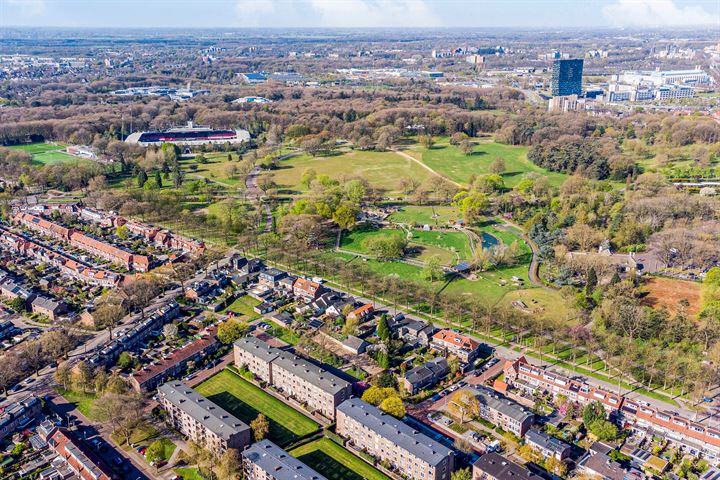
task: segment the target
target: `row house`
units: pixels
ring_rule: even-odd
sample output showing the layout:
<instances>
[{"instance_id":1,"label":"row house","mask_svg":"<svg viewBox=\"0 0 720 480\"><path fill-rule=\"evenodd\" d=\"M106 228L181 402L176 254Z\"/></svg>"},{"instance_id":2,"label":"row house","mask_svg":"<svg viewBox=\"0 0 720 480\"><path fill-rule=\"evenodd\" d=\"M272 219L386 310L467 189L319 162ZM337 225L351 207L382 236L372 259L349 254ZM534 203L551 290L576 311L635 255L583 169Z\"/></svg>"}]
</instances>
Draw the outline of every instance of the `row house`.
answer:
<instances>
[{"instance_id":1,"label":"row house","mask_svg":"<svg viewBox=\"0 0 720 480\"><path fill-rule=\"evenodd\" d=\"M548 392L555 396L562 395L572 401L585 405L593 401L599 401L608 413L617 412L620 408L623 399L620 395L611 393L598 387L594 387L586 383L574 380L554 372L530 364L523 355L522 356L513 362L507 362L504 367L505 377L505 382L509 385L525 391L532 394L536 392Z\"/></svg>"},{"instance_id":2,"label":"row house","mask_svg":"<svg viewBox=\"0 0 720 480\"><path fill-rule=\"evenodd\" d=\"M478 415L488 421L519 437L523 437L534 423L534 414L529 411L519 404L491 390L481 386L468 387L478 400L479 406L479 410Z\"/></svg>"},{"instance_id":3,"label":"row house","mask_svg":"<svg viewBox=\"0 0 720 480\"><path fill-rule=\"evenodd\" d=\"M709 453L713 455L720 455L720 429L708 426L688 419L676 413L659 410L649 405L632 400L626 399L623 403L620 413L626 427L639 431L647 431L651 433L659 433L672 442L705 453Z\"/></svg>"},{"instance_id":4,"label":"row house","mask_svg":"<svg viewBox=\"0 0 720 480\"><path fill-rule=\"evenodd\" d=\"M242 452L243 475L246 480L327 480L326 478L270 441L263 439Z\"/></svg>"},{"instance_id":5,"label":"row house","mask_svg":"<svg viewBox=\"0 0 720 480\"><path fill-rule=\"evenodd\" d=\"M0 229L0 245L3 245L10 250L36 259L41 262L56 266L65 274L75 279L89 284L98 285L104 287L111 287L119 285L124 279L123 275L100 268L91 267L74 260L67 256L51 250L19 236L11 232Z\"/></svg>"},{"instance_id":6,"label":"row house","mask_svg":"<svg viewBox=\"0 0 720 480\"><path fill-rule=\"evenodd\" d=\"M372 316L374 312L374 308L372 304L365 304L348 313L347 318L351 320L356 320L362 322L368 320Z\"/></svg>"},{"instance_id":7,"label":"row house","mask_svg":"<svg viewBox=\"0 0 720 480\"><path fill-rule=\"evenodd\" d=\"M448 329L437 331L432 337L431 342L431 347L442 352L446 355L454 355L463 363L468 364L474 361L480 354L482 344L469 336L458 333Z\"/></svg>"},{"instance_id":8,"label":"row house","mask_svg":"<svg viewBox=\"0 0 720 480\"><path fill-rule=\"evenodd\" d=\"M46 317L53 321L54 321L61 315L68 311L67 305L63 302L56 301L50 298L43 296L36 296L30 304L31 310L32 312Z\"/></svg>"},{"instance_id":9,"label":"row house","mask_svg":"<svg viewBox=\"0 0 720 480\"><path fill-rule=\"evenodd\" d=\"M571 452L571 446L559 439L545 433L539 430L529 430L525 436L525 444L536 450L545 458L553 457L558 460L563 461L568 458Z\"/></svg>"},{"instance_id":10,"label":"row house","mask_svg":"<svg viewBox=\"0 0 720 480\"><path fill-rule=\"evenodd\" d=\"M307 360L280 349L268 345L258 338L250 336L236 341L234 345L234 355L235 363L238 368L244 367L251 371L258 379L272 386L286 395L306 404L312 410L318 412L327 418L334 419L336 406L351 396L353 386L348 382Z\"/></svg>"},{"instance_id":11,"label":"row house","mask_svg":"<svg viewBox=\"0 0 720 480\"><path fill-rule=\"evenodd\" d=\"M55 239L59 241L68 242L74 247L123 266L128 269L144 272L149 270L149 260L147 256L130 253L108 243L93 238L85 234L49 221L43 218L20 212L14 218L15 222L41 234Z\"/></svg>"},{"instance_id":12,"label":"row house","mask_svg":"<svg viewBox=\"0 0 720 480\"><path fill-rule=\"evenodd\" d=\"M190 343L173 352L166 358L152 363L141 370L131 374L129 378L130 384L136 392L141 393L156 389L160 384L164 383L167 379L181 375L185 372L190 362L198 362L218 349L219 345L216 335L218 327L210 327L202 333L201 338Z\"/></svg>"},{"instance_id":13,"label":"row house","mask_svg":"<svg viewBox=\"0 0 720 480\"><path fill-rule=\"evenodd\" d=\"M50 448L57 453L58 456L62 458L77 476L81 480L110 480L113 476L108 468L79 442L74 438L70 432L64 429L56 429L50 436L47 441Z\"/></svg>"},{"instance_id":14,"label":"row house","mask_svg":"<svg viewBox=\"0 0 720 480\"><path fill-rule=\"evenodd\" d=\"M0 278L0 297L9 300L13 300L20 297L26 304L29 304L36 298L36 294L29 289L18 283L8 277Z\"/></svg>"},{"instance_id":15,"label":"row house","mask_svg":"<svg viewBox=\"0 0 720 480\"><path fill-rule=\"evenodd\" d=\"M385 462L404 476L413 480L449 480L453 470L454 460L453 451L403 422L380 410L376 407L358 398L350 398L337 407L336 432L357 449L366 452L381 462Z\"/></svg>"},{"instance_id":16,"label":"row house","mask_svg":"<svg viewBox=\"0 0 720 480\"><path fill-rule=\"evenodd\" d=\"M163 409L167 412L167 420L173 427L187 437L211 451L216 453L223 452L229 448L241 450L251 443L251 430L249 426L228 412L183 383L178 381L162 384L158 389L158 400Z\"/></svg>"},{"instance_id":17,"label":"row house","mask_svg":"<svg viewBox=\"0 0 720 480\"><path fill-rule=\"evenodd\" d=\"M423 389L432 387L438 383L450 373L449 365L446 358L440 357L431 360L420 366L414 368L406 372L403 378L404 389L412 395L416 394Z\"/></svg>"}]
</instances>

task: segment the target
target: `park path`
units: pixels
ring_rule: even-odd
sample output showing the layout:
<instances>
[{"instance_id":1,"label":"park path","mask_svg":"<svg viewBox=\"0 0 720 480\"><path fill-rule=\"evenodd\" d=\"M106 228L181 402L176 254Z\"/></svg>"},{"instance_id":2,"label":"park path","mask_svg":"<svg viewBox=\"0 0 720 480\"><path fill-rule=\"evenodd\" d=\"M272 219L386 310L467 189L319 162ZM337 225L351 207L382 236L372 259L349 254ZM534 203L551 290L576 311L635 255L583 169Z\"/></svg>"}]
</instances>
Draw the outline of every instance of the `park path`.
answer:
<instances>
[{"instance_id":1,"label":"park path","mask_svg":"<svg viewBox=\"0 0 720 480\"><path fill-rule=\"evenodd\" d=\"M539 275L539 246L525 233L523 233L523 229L518 225L504 218L497 217L503 223L505 227L511 227L522 233L518 233L517 233L508 228L507 231L516 235L523 239L530 247L532 252L532 257L528 272L528 276L531 283L546 290L555 290L544 283Z\"/></svg>"},{"instance_id":2,"label":"park path","mask_svg":"<svg viewBox=\"0 0 720 480\"><path fill-rule=\"evenodd\" d=\"M407 159L416 163L434 175L440 177L456 186L461 189L465 188L465 186L448 178L430 167L421 161L412 156L405 152L397 149L392 149L392 151L406 159Z\"/></svg>"}]
</instances>

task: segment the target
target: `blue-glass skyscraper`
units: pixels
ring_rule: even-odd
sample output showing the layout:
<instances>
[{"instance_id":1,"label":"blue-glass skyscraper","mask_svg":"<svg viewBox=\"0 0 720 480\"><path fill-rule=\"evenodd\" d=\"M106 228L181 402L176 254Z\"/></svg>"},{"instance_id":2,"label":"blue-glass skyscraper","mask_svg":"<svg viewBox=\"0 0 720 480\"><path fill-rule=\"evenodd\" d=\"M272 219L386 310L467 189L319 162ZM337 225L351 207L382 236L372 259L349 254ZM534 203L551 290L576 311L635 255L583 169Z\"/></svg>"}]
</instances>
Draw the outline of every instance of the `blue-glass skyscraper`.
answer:
<instances>
[{"instance_id":1,"label":"blue-glass skyscraper","mask_svg":"<svg viewBox=\"0 0 720 480\"><path fill-rule=\"evenodd\" d=\"M552 77L551 83L553 96L581 95L582 91L582 81L583 59L558 59L553 62Z\"/></svg>"}]
</instances>

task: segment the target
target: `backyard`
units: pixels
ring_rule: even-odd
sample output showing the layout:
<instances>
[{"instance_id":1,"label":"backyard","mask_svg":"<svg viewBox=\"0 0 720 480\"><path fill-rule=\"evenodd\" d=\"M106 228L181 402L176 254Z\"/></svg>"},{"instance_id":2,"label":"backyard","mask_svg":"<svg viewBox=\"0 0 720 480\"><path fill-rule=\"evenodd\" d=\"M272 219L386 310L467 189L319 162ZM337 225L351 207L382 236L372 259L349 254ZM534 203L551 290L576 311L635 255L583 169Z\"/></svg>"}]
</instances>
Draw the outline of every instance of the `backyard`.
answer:
<instances>
[{"instance_id":1,"label":"backyard","mask_svg":"<svg viewBox=\"0 0 720 480\"><path fill-rule=\"evenodd\" d=\"M265 414L270 424L268 438L279 445L284 446L291 444L299 439L315 432L319 429L319 425L315 422L251 383L243 379L229 370L223 370L196 387L197 391L222 407L242 421L248 424L252 421L261 413Z\"/></svg>"},{"instance_id":2,"label":"backyard","mask_svg":"<svg viewBox=\"0 0 720 480\"><path fill-rule=\"evenodd\" d=\"M321 438L292 450L288 452L330 480L389 480L389 478L378 470L328 438Z\"/></svg>"}]
</instances>

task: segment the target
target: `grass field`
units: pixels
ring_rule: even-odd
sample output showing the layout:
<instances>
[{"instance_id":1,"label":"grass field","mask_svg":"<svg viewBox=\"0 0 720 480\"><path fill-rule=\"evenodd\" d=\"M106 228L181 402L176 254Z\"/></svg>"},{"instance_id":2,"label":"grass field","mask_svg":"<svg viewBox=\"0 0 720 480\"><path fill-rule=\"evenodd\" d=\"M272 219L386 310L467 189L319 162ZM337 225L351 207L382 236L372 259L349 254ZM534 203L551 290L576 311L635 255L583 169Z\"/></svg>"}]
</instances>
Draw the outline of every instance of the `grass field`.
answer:
<instances>
[{"instance_id":1,"label":"grass field","mask_svg":"<svg viewBox=\"0 0 720 480\"><path fill-rule=\"evenodd\" d=\"M415 243L424 246L428 246L454 253L461 259L469 259L471 255L469 240L465 234L461 232L444 232L434 231L412 230L412 236L411 243Z\"/></svg>"},{"instance_id":2,"label":"grass field","mask_svg":"<svg viewBox=\"0 0 720 480\"><path fill-rule=\"evenodd\" d=\"M176 445L170 440L166 438L159 439L163 447L162 455L161 458L166 461L170 459L176 448Z\"/></svg>"},{"instance_id":3,"label":"grass field","mask_svg":"<svg viewBox=\"0 0 720 480\"><path fill-rule=\"evenodd\" d=\"M512 187L519 183L525 173L534 172L546 177L551 185L558 186L568 177L564 174L552 172L537 166L527 159L527 147L506 145L493 142L482 142L475 145L472 155L465 155L457 147L447 144L438 144L429 150L420 146L415 146L408 152L437 172L456 182L467 184L470 180L471 175L483 175L491 173L490 166L496 157L502 158L506 165L506 171L502 174L506 187Z\"/></svg>"},{"instance_id":4,"label":"grass field","mask_svg":"<svg viewBox=\"0 0 720 480\"><path fill-rule=\"evenodd\" d=\"M247 295L245 295L238 298L220 313L224 313L229 311L234 312L241 315L252 318L256 318L260 316L252 309L257 305L261 303L261 302Z\"/></svg>"},{"instance_id":5,"label":"grass field","mask_svg":"<svg viewBox=\"0 0 720 480\"><path fill-rule=\"evenodd\" d=\"M33 163L37 165L43 165L61 162L78 161L83 161L83 160L68 154L62 151L68 145L57 143L34 143L32 144L27 144L11 146L11 149L24 151L31 154Z\"/></svg>"},{"instance_id":6,"label":"grass field","mask_svg":"<svg viewBox=\"0 0 720 480\"><path fill-rule=\"evenodd\" d=\"M448 223L456 220L461 217L458 211L455 207L447 206L407 206L390 215L389 219L398 223L404 223L412 225L423 225L428 224L432 226L444 225Z\"/></svg>"},{"instance_id":7,"label":"grass field","mask_svg":"<svg viewBox=\"0 0 720 480\"><path fill-rule=\"evenodd\" d=\"M191 177L199 177L206 178L220 184L225 187L234 188L244 183L244 177L238 173L231 176L228 171L228 165L238 165L237 160L237 154L233 153L233 162L228 162L227 157L228 154L224 152L216 152L212 153L204 153L208 163L202 164L198 164L195 158L182 158L179 162L185 172ZM193 170L190 166L197 165L197 169Z\"/></svg>"},{"instance_id":8,"label":"grass field","mask_svg":"<svg viewBox=\"0 0 720 480\"><path fill-rule=\"evenodd\" d=\"M321 439L308 443L288 452L330 480L389 480L389 477L328 438Z\"/></svg>"},{"instance_id":9,"label":"grass field","mask_svg":"<svg viewBox=\"0 0 720 480\"><path fill-rule=\"evenodd\" d=\"M523 301L529 308L534 311L533 315L560 321L566 321L573 324L577 317L567 305L567 301L563 299L559 292L555 290L549 290L541 288L529 288L509 292L503 297L502 302L508 305L515 300Z\"/></svg>"},{"instance_id":10,"label":"grass field","mask_svg":"<svg viewBox=\"0 0 720 480\"><path fill-rule=\"evenodd\" d=\"M341 248L360 253L367 253L364 243L368 238L387 235L395 235L403 238L406 236L405 232L399 229L377 229L368 228L364 229L357 229L342 237Z\"/></svg>"},{"instance_id":11,"label":"grass field","mask_svg":"<svg viewBox=\"0 0 720 480\"><path fill-rule=\"evenodd\" d=\"M257 417L259 413L265 414L271 424L267 438L281 446L285 446L305 436L315 432L319 429L319 425L315 422L259 388L228 370L223 370L196 387L197 391L222 407L242 421L248 424Z\"/></svg>"},{"instance_id":12,"label":"grass field","mask_svg":"<svg viewBox=\"0 0 720 480\"><path fill-rule=\"evenodd\" d=\"M305 170L311 168L315 170L318 175L325 175L338 180L343 177L360 176L366 178L373 187L382 189L389 192L397 191L399 182L403 177L411 177L421 182L425 180L430 173L415 162L407 159L393 152L355 151L349 151L337 155L326 157L312 157L306 154L301 154L280 162L280 167L272 172L276 183L283 189L290 190L294 192L302 191L306 188L300 184L301 178Z\"/></svg>"}]
</instances>

